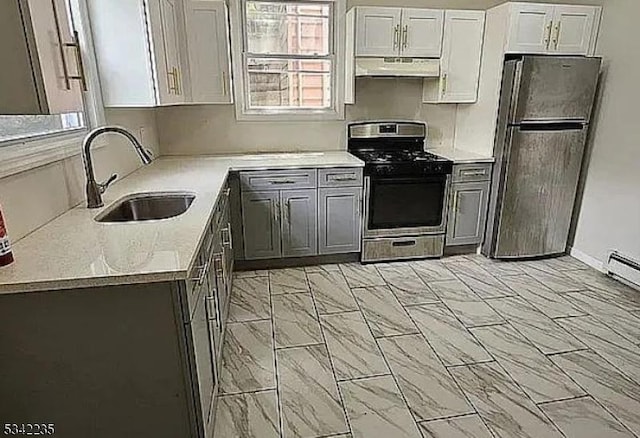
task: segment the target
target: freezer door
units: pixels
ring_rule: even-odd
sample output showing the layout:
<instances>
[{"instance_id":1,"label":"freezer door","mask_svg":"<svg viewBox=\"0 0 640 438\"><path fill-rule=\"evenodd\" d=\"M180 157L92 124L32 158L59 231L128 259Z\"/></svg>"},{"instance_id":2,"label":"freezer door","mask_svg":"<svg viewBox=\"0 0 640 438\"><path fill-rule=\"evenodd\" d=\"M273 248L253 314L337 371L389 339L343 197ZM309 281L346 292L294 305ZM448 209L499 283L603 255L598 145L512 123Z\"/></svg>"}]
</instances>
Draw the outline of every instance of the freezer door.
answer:
<instances>
[{"instance_id":1,"label":"freezer door","mask_svg":"<svg viewBox=\"0 0 640 438\"><path fill-rule=\"evenodd\" d=\"M519 127L511 127L508 134L506 172L497 214L498 224L494 257L499 258L521 258L564 253L566 248L588 128L564 130L540 130L534 131Z\"/></svg>"},{"instance_id":2,"label":"freezer door","mask_svg":"<svg viewBox=\"0 0 640 438\"><path fill-rule=\"evenodd\" d=\"M595 96L601 61L601 58L564 57L526 56L518 62L516 70L516 85L513 96L511 124L563 121L577 121L588 123L591 113Z\"/></svg>"}]
</instances>

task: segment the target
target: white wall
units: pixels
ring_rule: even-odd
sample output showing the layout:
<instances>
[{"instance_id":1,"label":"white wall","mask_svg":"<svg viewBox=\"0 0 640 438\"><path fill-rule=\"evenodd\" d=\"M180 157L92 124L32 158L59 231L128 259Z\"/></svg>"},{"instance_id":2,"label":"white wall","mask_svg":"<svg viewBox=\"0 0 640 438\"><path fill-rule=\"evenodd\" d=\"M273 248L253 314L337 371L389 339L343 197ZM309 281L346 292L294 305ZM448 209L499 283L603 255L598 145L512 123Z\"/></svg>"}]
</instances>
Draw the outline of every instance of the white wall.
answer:
<instances>
[{"instance_id":1,"label":"white wall","mask_svg":"<svg viewBox=\"0 0 640 438\"><path fill-rule=\"evenodd\" d=\"M58 162L0 179L0 200L10 236L14 242L85 200L84 189L85 179L80 154ZM132 172L140 166L138 156L127 141L117 136L107 136L108 144L95 150L94 163L97 180L106 179L111 173L116 172L122 177ZM141 126L145 129L143 144L157 155L159 151L155 122L154 110L113 110L106 113L107 123L122 125L138 135ZM80 143L77 150L80 152Z\"/></svg>"},{"instance_id":2,"label":"white wall","mask_svg":"<svg viewBox=\"0 0 640 438\"><path fill-rule=\"evenodd\" d=\"M377 79L363 78L357 80L356 104L347 108L347 121L279 122L258 122L236 121L234 108L230 105L208 106L165 107L156 110L162 155L204 154L224 154L249 152L346 150L346 122L353 120L392 119L404 119L428 121L430 125L429 142L433 147L452 146L456 105L425 105L421 104L422 92L422 80L398 79Z\"/></svg>"},{"instance_id":3,"label":"white wall","mask_svg":"<svg viewBox=\"0 0 640 438\"><path fill-rule=\"evenodd\" d=\"M628 254L640 261L640 142L638 134L638 103L640 99L640 28L637 21L640 16L640 0L615 0L606 2L597 53L604 57L604 73L600 92L601 96L592 128L592 145L573 249L600 262L605 262L608 252L615 249Z\"/></svg>"}]
</instances>

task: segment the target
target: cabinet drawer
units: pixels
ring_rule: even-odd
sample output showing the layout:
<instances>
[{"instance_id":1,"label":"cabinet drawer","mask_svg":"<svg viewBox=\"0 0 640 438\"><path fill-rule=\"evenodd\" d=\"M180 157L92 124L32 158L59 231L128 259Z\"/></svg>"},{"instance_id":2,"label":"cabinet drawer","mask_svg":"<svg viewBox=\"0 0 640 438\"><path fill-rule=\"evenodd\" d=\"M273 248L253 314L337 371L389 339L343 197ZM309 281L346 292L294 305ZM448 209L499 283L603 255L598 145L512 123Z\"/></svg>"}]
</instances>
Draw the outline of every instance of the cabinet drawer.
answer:
<instances>
[{"instance_id":1,"label":"cabinet drawer","mask_svg":"<svg viewBox=\"0 0 640 438\"><path fill-rule=\"evenodd\" d=\"M246 171L240 173L241 186L243 191L263 190L282 190L308 188L315 188L317 184L317 173L315 169L300 169L298 170L268 171Z\"/></svg>"},{"instance_id":2,"label":"cabinet drawer","mask_svg":"<svg viewBox=\"0 0 640 438\"><path fill-rule=\"evenodd\" d=\"M318 172L318 187L361 187L363 184L363 172L362 168L333 168L331 169L320 169Z\"/></svg>"},{"instance_id":3,"label":"cabinet drawer","mask_svg":"<svg viewBox=\"0 0 640 438\"><path fill-rule=\"evenodd\" d=\"M491 178L492 163L474 163L470 164L460 164L454 165L452 178L453 182L462 182L485 181L490 180Z\"/></svg>"}]
</instances>

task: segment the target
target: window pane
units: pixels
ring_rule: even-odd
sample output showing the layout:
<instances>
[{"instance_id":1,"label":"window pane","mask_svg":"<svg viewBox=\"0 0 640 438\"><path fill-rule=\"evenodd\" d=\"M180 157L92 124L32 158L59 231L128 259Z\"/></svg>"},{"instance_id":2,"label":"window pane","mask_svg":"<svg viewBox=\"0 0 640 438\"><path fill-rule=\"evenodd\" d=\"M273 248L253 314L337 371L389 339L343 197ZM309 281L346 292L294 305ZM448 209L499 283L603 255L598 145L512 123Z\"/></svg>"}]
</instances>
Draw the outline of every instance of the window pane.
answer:
<instances>
[{"instance_id":1,"label":"window pane","mask_svg":"<svg viewBox=\"0 0 640 438\"><path fill-rule=\"evenodd\" d=\"M283 54L328 55L330 51L330 22L329 18L330 8L329 4L297 3L275 3L250 1L246 3L248 45L248 52L260 54Z\"/></svg>"},{"instance_id":2,"label":"window pane","mask_svg":"<svg viewBox=\"0 0 640 438\"><path fill-rule=\"evenodd\" d=\"M300 108L323 109L331 107L331 61L290 59L289 60L248 58L249 95L249 107L254 108Z\"/></svg>"},{"instance_id":3,"label":"window pane","mask_svg":"<svg viewBox=\"0 0 640 438\"><path fill-rule=\"evenodd\" d=\"M85 126L82 113L71 113L59 115L32 115L4 116L0 115L0 142L48 134L58 133L81 128Z\"/></svg>"}]
</instances>

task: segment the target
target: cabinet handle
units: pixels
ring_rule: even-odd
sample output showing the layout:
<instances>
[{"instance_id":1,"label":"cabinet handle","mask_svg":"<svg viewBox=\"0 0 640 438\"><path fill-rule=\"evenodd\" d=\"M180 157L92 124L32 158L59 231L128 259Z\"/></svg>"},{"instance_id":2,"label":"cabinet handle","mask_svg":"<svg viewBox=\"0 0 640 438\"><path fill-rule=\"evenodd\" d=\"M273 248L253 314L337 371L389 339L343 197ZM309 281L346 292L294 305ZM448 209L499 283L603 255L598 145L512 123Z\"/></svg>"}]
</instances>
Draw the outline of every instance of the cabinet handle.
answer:
<instances>
[{"instance_id":1,"label":"cabinet handle","mask_svg":"<svg viewBox=\"0 0 640 438\"><path fill-rule=\"evenodd\" d=\"M289 199L287 199L286 204L285 219L287 223L290 223L291 213L291 204Z\"/></svg>"},{"instance_id":2,"label":"cabinet handle","mask_svg":"<svg viewBox=\"0 0 640 438\"><path fill-rule=\"evenodd\" d=\"M167 72L167 74L168 90L169 94L178 94L177 82L176 80L175 73L175 69L171 69L173 70Z\"/></svg>"},{"instance_id":3,"label":"cabinet handle","mask_svg":"<svg viewBox=\"0 0 640 438\"><path fill-rule=\"evenodd\" d=\"M344 182L353 181L357 181L357 178L355 177L336 177L331 179L336 182Z\"/></svg>"},{"instance_id":4,"label":"cabinet handle","mask_svg":"<svg viewBox=\"0 0 640 438\"><path fill-rule=\"evenodd\" d=\"M222 93L225 97L227 95L226 76L226 72L223 71L221 76L222 84Z\"/></svg>"},{"instance_id":5,"label":"cabinet handle","mask_svg":"<svg viewBox=\"0 0 640 438\"><path fill-rule=\"evenodd\" d=\"M461 170L461 175L466 176L483 176L486 174L485 170L463 170L462 172Z\"/></svg>"},{"instance_id":6,"label":"cabinet handle","mask_svg":"<svg viewBox=\"0 0 640 438\"><path fill-rule=\"evenodd\" d=\"M217 316L216 318L217 313L216 308L216 299L215 295L211 296L205 296L205 306L207 314L207 320L213 322L217 321ZM213 304L213 308L211 307Z\"/></svg>"},{"instance_id":7,"label":"cabinet handle","mask_svg":"<svg viewBox=\"0 0 640 438\"><path fill-rule=\"evenodd\" d=\"M545 33L546 37L545 35L544 44L546 49L548 50L550 47L551 34L552 32L553 23L554 22L550 21L547 26Z\"/></svg>"},{"instance_id":8,"label":"cabinet handle","mask_svg":"<svg viewBox=\"0 0 640 438\"><path fill-rule=\"evenodd\" d=\"M448 73L444 73L442 80L442 94L443 96L446 95L448 86Z\"/></svg>"},{"instance_id":9,"label":"cabinet handle","mask_svg":"<svg viewBox=\"0 0 640 438\"><path fill-rule=\"evenodd\" d=\"M407 48L408 44L408 25L405 25L403 31L403 50L405 50Z\"/></svg>"},{"instance_id":10,"label":"cabinet handle","mask_svg":"<svg viewBox=\"0 0 640 438\"><path fill-rule=\"evenodd\" d=\"M221 230L221 236L223 245L228 247L230 250L233 248L232 241L231 226L228 222L227 227L226 227Z\"/></svg>"},{"instance_id":11,"label":"cabinet handle","mask_svg":"<svg viewBox=\"0 0 640 438\"><path fill-rule=\"evenodd\" d=\"M453 203L452 210L454 213L458 213L458 197L456 193L454 193L453 196Z\"/></svg>"},{"instance_id":12,"label":"cabinet handle","mask_svg":"<svg viewBox=\"0 0 640 438\"><path fill-rule=\"evenodd\" d=\"M561 22L558 22L555 29L554 46L555 50L557 50L558 49L560 33L561 31Z\"/></svg>"},{"instance_id":13,"label":"cabinet handle","mask_svg":"<svg viewBox=\"0 0 640 438\"><path fill-rule=\"evenodd\" d=\"M272 180L271 179L270 184L275 185L286 185L295 184L296 182L297 181L289 180Z\"/></svg>"},{"instance_id":14,"label":"cabinet handle","mask_svg":"<svg viewBox=\"0 0 640 438\"><path fill-rule=\"evenodd\" d=\"M394 29L393 48L396 49L399 47L400 29L400 24L397 24Z\"/></svg>"},{"instance_id":15,"label":"cabinet handle","mask_svg":"<svg viewBox=\"0 0 640 438\"><path fill-rule=\"evenodd\" d=\"M210 264L209 260L202 265L202 266L198 267L199 273L197 277L191 279L194 281L199 285L203 283L207 273L209 269Z\"/></svg>"},{"instance_id":16,"label":"cabinet handle","mask_svg":"<svg viewBox=\"0 0 640 438\"><path fill-rule=\"evenodd\" d=\"M79 41L79 35L77 31L73 31L71 42L63 42L62 37L62 33L58 11L55 0L51 0L52 9L56 31L56 35L58 42L59 52L66 90L71 90L71 80L79 80L83 91L87 92L87 82L81 52ZM67 48L73 48L75 53L78 75L70 75L64 49Z\"/></svg>"},{"instance_id":17,"label":"cabinet handle","mask_svg":"<svg viewBox=\"0 0 640 438\"><path fill-rule=\"evenodd\" d=\"M73 31L73 42L65 44L66 47L73 47L76 55L76 59L78 71L78 75L68 77L71 79L80 81L83 91L87 91L88 90L85 71L81 51L78 33L77 31Z\"/></svg>"},{"instance_id":18,"label":"cabinet handle","mask_svg":"<svg viewBox=\"0 0 640 438\"><path fill-rule=\"evenodd\" d=\"M176 94L180 95L181 93L181 89L180 72L178 68L174 67L173 67L175 82L175 88Z\"/></svg>"},{"instance_id":19,"label":"cabinet handle","mask_svg":"<svg viewBox=\"0 0 640 438\"><path fill-rule=\"evenodd\" d=\"M278 201L274 201L275 218L276 222L279 222L280 220L281 213L280 209L280 205Z\"/></svg>"}]
</instances>

